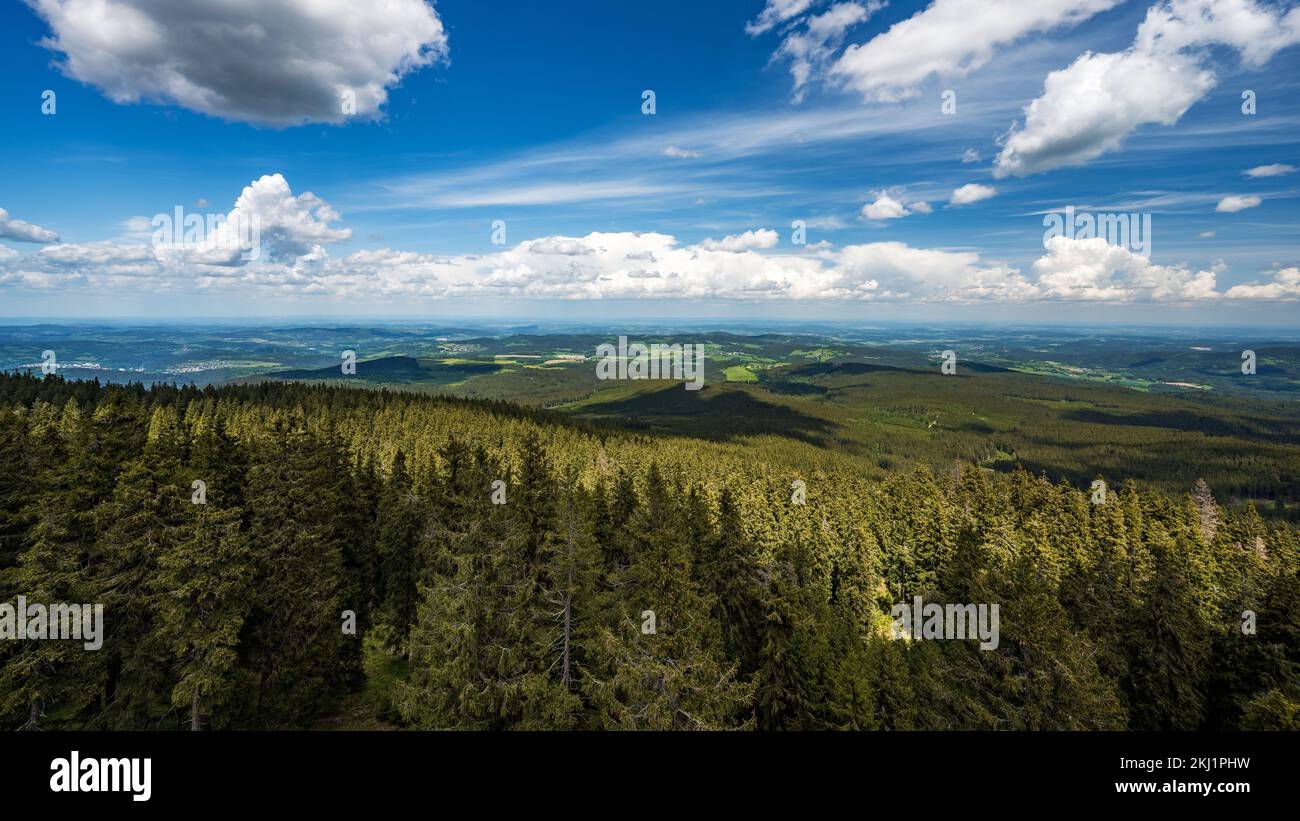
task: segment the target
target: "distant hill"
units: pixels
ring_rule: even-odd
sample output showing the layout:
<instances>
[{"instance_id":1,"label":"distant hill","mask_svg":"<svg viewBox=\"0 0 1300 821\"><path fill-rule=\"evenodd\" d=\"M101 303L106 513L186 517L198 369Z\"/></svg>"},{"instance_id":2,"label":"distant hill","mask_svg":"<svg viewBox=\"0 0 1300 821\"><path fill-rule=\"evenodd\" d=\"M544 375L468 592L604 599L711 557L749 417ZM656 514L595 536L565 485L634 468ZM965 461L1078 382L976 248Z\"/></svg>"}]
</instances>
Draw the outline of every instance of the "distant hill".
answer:
<instances>
[{"instance_id":1,"label":"distant hill","mask_svg":"<svg viewBox=\"0 0 1300 821\"><path fill-rule=\"evenodd\" d=\"M355 375L344 375L340 364L318 369L297 369L271 372L265 377L280 380L357 380L369 383L398 384L418 382L436 384L448 384L479 375L495 373L502 369L498 364L479 362L448 362L424 361L408 356L391 356L357 363Z\"/></svg>"},{"instance_id":2,"label":"distant hill","mask_svg":"<svg viewBox=\"0 0 1300 821\"><path fill-rule=\"evenodd\" d=\"M369 381L411 381L427 377L427 373L416 358L405 356L395 356L366 361L356 362L356 375L345 375L340 364L318 369L298 369L272 372L266 375L271 378L287 380L315 380L360 378Z\"/></svg>"}]
</instances>

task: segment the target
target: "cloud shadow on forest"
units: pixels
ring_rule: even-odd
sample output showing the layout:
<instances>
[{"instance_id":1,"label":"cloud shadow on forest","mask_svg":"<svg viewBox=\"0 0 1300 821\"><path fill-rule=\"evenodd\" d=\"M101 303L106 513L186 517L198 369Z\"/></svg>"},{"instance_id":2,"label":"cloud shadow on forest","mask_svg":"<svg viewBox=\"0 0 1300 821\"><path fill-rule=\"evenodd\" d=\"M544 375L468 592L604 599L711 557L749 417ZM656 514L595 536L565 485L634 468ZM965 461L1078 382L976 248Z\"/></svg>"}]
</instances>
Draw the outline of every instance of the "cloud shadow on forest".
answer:
<instances>
[{"instance_id":1,"label":"cloud shadow on forest","mask_svg":"<svg viewBox=\"0 0 1300 821\"><path fill-rule=\"evenodd\" d=\"M577 415L586 418L594 417L619 421L622 427L641 432L648 430L727 443L746 436L773 435L794 439L819 447L827 447L831 444L826 438L834 428L834 422L804 414L783 405L763 401L748 390L707 386L698 391L687 391L680 382L663 389L646 391L625 399L583 406Z\"/></svg>"}]
</instances>

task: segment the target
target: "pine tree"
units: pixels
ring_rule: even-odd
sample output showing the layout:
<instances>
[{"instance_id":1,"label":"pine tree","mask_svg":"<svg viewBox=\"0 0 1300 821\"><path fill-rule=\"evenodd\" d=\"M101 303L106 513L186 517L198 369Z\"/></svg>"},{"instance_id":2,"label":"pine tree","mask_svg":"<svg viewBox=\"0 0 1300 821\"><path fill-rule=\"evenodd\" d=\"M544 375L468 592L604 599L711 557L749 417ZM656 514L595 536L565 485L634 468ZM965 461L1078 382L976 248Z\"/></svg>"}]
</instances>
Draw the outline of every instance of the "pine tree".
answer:
<instances>
[{"instance_id":1,"label":"pine tree","mask_svg":"<svg viewBox=\"0 0 1300 821\"><path fill-rule=\"evenodd\" d=\"M633 508L627 530L630 540L627 566L616 566L610 581L620 595L584 649L591 662L583 681L584 696L592 706L594 726L607 729L722 729L749 726L752 685L737 678L735 666L725 658L719 626L710 616L712 603L694 587L689 549L682 536L688 531L668 483L654 464L647 473L644 492Z\"/></svg>"},{"instance_id":2,"label":"pine tree","mask_svg":"<svg viewBox=\"0 0 1300 821\"><path fill-rule=\"evenodd\" d=\"M830 644L826 628L831 620L832 612L814 577L813 563L805 544L801 541L790 547L773 574L768 605L768 623L757 676L756 705L759 729L813 730L825 728L823 710L828 698L826 690Z\"/></svg>"},{"instance_id":3,"label":"pine tree","mask_svg":"<svg viewBox=\"0 0 1300 821\"><path fill-rule=\"evenodd\" d=\"M1144 605L1136 614L1135 631L1131 639L1133 663L1127 680L1133 727L1137 729L1188 730L1197 728L1203 720L1204 686L1204 666L1207 662L1208 634L1192 594L1190 566L1184 550L1173 540L1166 537L1153 542L1154 574L1144 597Z\"/></svg>"},{"instance_id":4,"label":"pine tree","mask_svg":"<svg viewBox=\"0 0 1300 821\"><path fill-rule=\"evenodd\" d=\"M413 671L408 681L400 683L394 701L402 718L416 727L426 729L499 729L509 726L503 717L509 714L499 669L518 648L499 634L498 610L505 576L498 547L504 539L505 518L494 510L489 493L491 484L501 473L480 454L472 458L464 442L451 438L439 453L442 469L438 507L427 541L432 563L428 581L422 585L417 618L408 638Z\"/></svg>"},{"instance_id":5,"label":"pine tree","mask_svg":"<svg viewBox=\"0 0 1300 821\"><path fill-rule=\"evenodd\" d=\"M27 549L19 556L12 587L32 603L95 603L95 589L87 569L95 539L93 510L99 498L98 465L93 461L89 424L75 400L67 400L57 418L33 430L34 436L47 437L50 461L40 480L40 489ZM100 663L80 645L65 641L28 640L12 649L0 674L0 690L5 714L21 712L25 729L42 729L46 713L75 714L102 697Z\"/></svg>"},{"instance_id":6,"label":"pine tree","mask_svg":"<svg viewBox=\"0 0 1300 821\"><path fill-rule=\"evenodd\" d=\"M763 640L766 615L763 602L764 583L755 545L747 538L739 513L729 490L724 490L719 500L716 537L703 540L701 575L714 600L713 617L721 627L723 644L729 658L735 661L742 676L747 676L756 670Z\"/></svg>"},{"instance_id":7,"label":"pine tree","mask_svg":"<svg viewBox=\"0 0 1300 821\"><path fill-rule=\"evenodd\" d=\"M379 523L377 550L379 569L380 622L384 625L389 648L405 653L405 643L416 616L417 587L422 571L420 544L425 525L420 499L406 470L404 455L399 452L396 456L379 503Z\"/></svg>"},{"instance_id":8,"label":"pine tree","mask_svg":"<svg viewBox=\"0 0 1300 821\"><path fill-rule=\"evenodd\" d=\"M202 728L204 715L210 715L235 700L239 687L238 666L240 634L252 605L252 563L241 525L241 510L204 505L195 507L158 558L158 573L151 582L158 605L157 635L175 662L175 683L170 693L172 706L187 711L191 731ZM214 723L221 727L223 718Z\"/></svg>"},{"instance_id":9,"label":"pine tree","mask_svg":"<svg viewBox=\"0 0 1300 821\"><path fill-rule=\"evenodd\" d=\"M256 677L251 708L253 721L270 726L300 726L354 678L355 657L346 651L345 642L358 642L360 637L343 635L343 539L339 529L342 507L352 502L340 496L336 480L337 457L299 421L280 431L250 470L248 497L252 512L249 543L254 550L256 599L246 626L247 652Z\"/></svg>"},{"instance_id":10,"label":"pine tree","mask_svg":"<svg viewBox=\"0 0 1300 821\"><path fill-rule=\"evenodd\" d=\"M145 457L129 463L119 476L112 496L95 509L98 534L91 569L96 600L104 604L106 631L104 650L106 669L104 721L109 728L128 728L144 725L167 710L160 697L170 686L164 651L157 645L156 627L158 599L151 594L150 583L157 573L159 555L168 550L190 499L189 494L170 479L179 467L171 441L149 448Z\"/></svg>"}]
</instances>

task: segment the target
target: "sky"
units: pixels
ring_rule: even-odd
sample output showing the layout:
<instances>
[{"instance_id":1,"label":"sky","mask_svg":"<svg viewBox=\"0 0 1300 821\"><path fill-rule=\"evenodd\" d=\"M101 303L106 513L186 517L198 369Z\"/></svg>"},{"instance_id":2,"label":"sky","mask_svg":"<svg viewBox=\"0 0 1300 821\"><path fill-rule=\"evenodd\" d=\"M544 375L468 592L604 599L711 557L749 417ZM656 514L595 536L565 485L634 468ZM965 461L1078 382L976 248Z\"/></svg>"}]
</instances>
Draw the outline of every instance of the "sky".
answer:
<instances>
[{"instance_id":1,"label":"sky","mask_svg":"<svg viewBox=\"0 0 1300 821\"><path fill-rule=\"evenodd\" d=\"M673 317L1300 326L1300 9L1293 0L764 0L569 2L392 0L381 7L338 0L29 0L0 5L0 314L0 318L513 317L581 319ZM1089 236L1084 213L1131 230L1127 236Z\"/></svg>"}]
</instances>

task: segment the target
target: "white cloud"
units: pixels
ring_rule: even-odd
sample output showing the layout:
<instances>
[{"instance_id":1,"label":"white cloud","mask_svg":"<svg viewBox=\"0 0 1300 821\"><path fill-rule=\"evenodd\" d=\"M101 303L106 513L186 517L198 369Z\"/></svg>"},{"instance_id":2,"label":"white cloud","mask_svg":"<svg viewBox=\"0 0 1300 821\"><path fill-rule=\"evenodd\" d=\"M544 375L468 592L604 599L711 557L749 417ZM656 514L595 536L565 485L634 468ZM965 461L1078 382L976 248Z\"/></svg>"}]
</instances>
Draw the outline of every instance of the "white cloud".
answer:
<instances>
[{"instance_id":1,"label":"white cloud","mask_svg":"<svg viewBox=\"0 0 1300 821\"><path fill-rule=\"evenodd\" d=\"M953 191L949 201L950 206L963 206L991 198L997 195L997 191L995 187L974 183L961 186Z\"/></svg>"},{"instance_id":2,"label":"white cloud","mask_svg":"<svg viewBox=\"0 0 1300 821\"><path fill-rule=\"evenodd\" d=\"M701 248L707 250L717 250L729 252L737 252L755 249L766 249L774 247L779 243L779 237L776 231L768 229L761 229L756 231L751 230L739 235L728 235L718 242L709 237L700 243Z\"/></svg>"},{"instance_id":3,"label":"white cloud","mask_svg":"<svg viewBox=\"0 0 1300 821\"><path fill-rule=\"evenodd\" d=\"M994 169L997 176L1022 176L1061 167L1082 165L1119 148L1133 131L1146 124L1172 125L1216 84L1214 73L1203 64L1209 59L1206 46L1222 45L1236 50L1247 67L1261 67L1277 50L1300 41L1300 7L1278 13L1251 0L1164 0L1151 7L1137 32L1133 45L1124 52L1100 54L1085 53L1067 68L1048 74L1043 94L1026 108L1024 122L1009 130Z\"/></svg>"},{"instance_id":4,"label":"white cloud","mask_svg":"<svg viewBox=\"0 0 1300 821\"><path fill-rule=\"evenodd\" d=\"M1253 178L1262 178L1278 176L1289 174L1297 171L1296 167L1288 164L1269 164L1255 167L1243 172L1245 176Z\"/></svg>"},{"instance_id":5,"label":"white cloud","mask_svg":"<svg viewBox=\"0 0 1300 821\"><path fill-rule=\"evenodd\" d=\"M836 266L841 278L836 291L847 296L859 292L870 292L870 298L888 300L970 302L992 299L1016 301L1031 297L1035 288L1014 269L1000 265L984 265L977 253L913 248L897 241L844 247L838 257Z\"/></svg>"},{"instance_id":6,"label":"white cloud","mask_svg":"<svg viewBox=\"0 0 1300 821\"><path fill-rule=\"evenodd\" d=\"M1212 299L1219 295L1215 290L1216 276L1213 271L1193 272L1185 268L1155 265L1146 257L1119 246L1112 245L1102 238L1076 239L1057 235L1047 242L1047 254L1035 261L1033 267L1040 297L1048 299L1103 301L1186 301Z\"/></svg>"},{"instance_id":7,"label":"white cloud","mask_svg":"<svg viewBox=\"0 0 1300 821\"><path fill-rule=\"evenodd\" d=\"M961 161L964 164L976 163L981 161L981 155L977 150L972 148L964 151Z\"/></svg>"},{"instance_id":8,"label":"white cloud","mask_svg":"<svg viewBox=\"0 0 1300 821\"><path fill-rule=\"evenodd\" d=\"M837 2L823 13L806 17L801 22L801 26L792 27L773 56L773 61L785 60L789 62L796 102L803 101L808 83L822 74L841 46L849 30L865 22L886 4L882 0L867 0L867 2Z\"/></svg>"},{"instance_id":9,"label":"white cloud","mask_svg":"<svg viewBox=\"0 0 1300 821\"><path fill-rule=\"evenodd\" d=\"M539 254L571 256L581 256L591 254L593 250L580 241L569 238L554 237L523 242L520 247L532 253Z\"/></svg>"},{"instance_id":10,"label":"white cloud","mask_svg":"<svg viewBox=\"0 0 1300 821\"><path fill-rule=\"evenodd\" d=\"M352 117L377 118L390 90L407 74L447 58L448 38L434 7L422 0L388 0L382 3L357 3L350 0L267 0L233 3L226 0L189 0L183 3L148 0L28 0L53 31L42 44L61 55L60 67L68 76L94 86L117 103L160 102L227 119L281 127L313 122L340 123ZM354 113L345 113L345 98L353 96Z\"/></svg>"},{"instance_id":11,"label":"white cloud","mask_svg":"<svg viewBox=\"0 0 1300 821\"><path fill-rule=\"evenodd\" d=\"M289 295L347 298L436 299L467 297L562 299L650 298L754 300L783 299L978 300L992 298L1019 298L1033 291L1014 269L980 264L978 254L912 248L900 243L880 243L840 248L824 242L788 254L768 253L780 243L776 230L760 229L688 246L660 233L593 233L582 237L542 236L493 253L443 256L384 248L356 251L341 258L330 255L326 246L346 237L346 231L332 226L337 216L326 202L306 193L295 197L280 174L262 177L243 190L231 214L259 215L279 250L251 259L168 245L100 243L51 245L27 257L0 252L0 285L7 288L110 287L119 292L208 291L282 297Z\"/></svg>"},{"instance_id":12,"label":"white cloud","mask_svg":"<svg viewBox=\"0 0 1300 821\"><path fill-rule=\"evenodd\" d=\"M818 0L767 0L765 7L756 19L746 25L746 30L752 37L764 33L784 22L807 12Z\"/></svg>"},{"instance_id":13,"label":"white cloud","mask_svg":"<svg viewBox=\"0 0 1300 821\"><path fill-rule=\"evenodd\" d=\"M685 159L698 158L702 155L698 152L682 148L675 145L670 145L662 151L662 155L672 158Z\"/></svg>"},{"instance_id":14,"label":"white cloud","mask_svg":"<svg viewBox=\"0 0 1300 821\"><path fill-rule=\"evenodd\" d=\"M978 252L913 247L896 241L834 247L824 242L782 254L777 231L764 228L688 245L667 234L622 232L533 238L488 254L439 255L389 248L365 249L334 257L329 249L350 235L329 203L309 193L294 195L281 174L260 177L243 190L230 214L259 215L268 252L253 259L202 248L108 242L52 244L25 256L0 245L0 288L41 290L110 289L118 293L230 293L245 297L412 300L470 298L599 299L851 300L895 302L1160 301L1188 302L1222 297L1215 284L1219 265L1206 272L1162 265L1101 239L1053 238L1028 275L1002 262L982 259ZM1292 268L1277 272L1270 281L1236 286L1225 295L1239 299L1294 298L1300 290L1300 275ZM907 210L917 213L923 206L881 193Z\"/></svg>"},{"instance_id":15,"label":"white cloud","mask_svg":"<svg viewBox=\"0 0 1300 821\"><path fill-rule=\"evenodd\" d=\"M868 219L879 220L895 219L906 216L908 212L903 204L883 192L878 195L876 200L863 206L862 215Z\"/></svg>"},{"instance_id":16,"label":"white cloud","mask_svg":"<svg viewBox=\"0 0 1300 821\"><path fill-rule=\"evenodd\" d=\"M875 101L895 101L917 96L919 85L929 77L959 78L983 66L1002 48L1029 34L1077 24L1098 13L1118 5L1123 0L935 0L925 10L897 24L865 44L848 46L830 70L831 78Z\"/></svg>"},{"instance_id":17,"label":"white cloud","mask_svg":"<svg viewBox=\"0 0 1300 821\"><path fill-rule=\"evenodd\" d=\"M11 219L7 210L0 208L0 237L23 242L46 243L57 242L59 238L58 232L19 220Z\"/></svg>"},{"instance_id":18,"label":"white cloud","mask_svg":"<svg viewBox=\"0 0 1300 821\"><path fill-rule=\"evenodd\" d=\"M837 215L832 214L812 218L804 221L806 227L832 231L842 230L849 225Z\"/></svg>"},{"instance_id":19,"label":"white cloud","mask_svg":"<svg viewBox=\"0 0 1300 821\"><path fill-rule=\"evenodd\" d=\"M121 282L137 282L143 284L159 284L165 282L170 274L160 263L152 248L146 245L125 245L109 242L48 245L22 261L23 275L43 288L54 287L62 283L84 281L94 285L108 285Z\"/></svg>"},{"instance_id":20,"label":"white cloud","mask_svg":"<svg viewBox=\"0 0 1300 821\"><path fill-rule=\"evenodd\" d=\"M1212 44L1221 44L1237 49L1244 63L1253 68L1262 67L1277 51L1300 42L1300 6L1288 11L1251 0L1165 0L1151 7L1146 18L1138 30L1133 48L1150 53L1171 53Z\"/></svg>"},{"instance_id":21,"label":"white cloud","mask_svg":"<svg viewBox=\"0 0 1300 821\"><path fill-rule=\"evenodd\" d=\"M352 212L513 205L543 205L637 200L638 210L655 208L671 216L681 206L704 203L739 202L776 193L790 193L767 174L755 174L755 164L787 164L791 158L841 146L849 150L858 149L864 140L903 138L935 124L931 110L918 106L902 108L885 117L863 116L861 106L846 100L837 105L809 107L773 106L733 113L713 112L683 121L682 125L622 138L583 138L498 157L463 167L421 171L378 180L349 192ZM676 146L699 153L710 161L708 197L702 197L701 178L695 161L658 162L652 174L640 170L648 157L660 157L666 146ZM992 119L971 127L994 129L1010 118L1013 108L1006 107ZM870 162L883 166L884 160L876 155Z\"/></svg>"},{"instance_id":22,"label":"white cloud","mask_svg":"<svg viewBox=\"0 0 1300 821\"><path fill-rule=\"evenodd\" d=\"M864 205L860 213L867 219L880 221L905 217L917 213L928 214L932 212L932 208L928 203L921 201L906 203L892 196L888 192L880 191L874 194L875 200Z\"/></svg>"},{"instance_id":23,"label":"white cloud","mask_svg":"<svg viewBox=\"0 0 1300 821\"><path fill-rule=\"evenodd\" d=\"M399 182L390 187L391 191L398 192L423 206L436 208L475 207L494 205L555 205L565 203L606 201L654 197L681 192L675 185L634 179L565 180L471 188L464 190L443 190L438 187L442 181L436 181L428 191L422 180L417 179L414 185Z\"/></svg>"},{"instance_id":24,"label":"white cloud","mask_svg":"<svg viewBox=\"0 0 1300 821\"><path fill-rule=\"evenodd\" d=\"M1262 201L1259 196L1251 195L1230 195L1220 199L1214 211L1224 213L1233 213L1259 206Z\"/></svg>"},{"instance_id":25,"label":"white cloud","mask_svg":"<svg viewBox=\"0 0 1300 821\"><path fill-rule=\"evenodd\" d=\"M1044 94L1027 106L1024 124L1011 130L995 163L995 176L1023 176L1060 167L1083 165L1105 153L1119 149L1127 135L1146 122L1173 125L1187 109L1214 85L1213 74L1199 69L1194 59L1180 55L1153 55L1134 51L1108 54L1085 54L1068 68L1048 74Z\"/></svg>"},{"instance_id":26,"label":"white cloud","mask_svg":"<svg viewBox=\"0 0 1300 821\"><path fill-rule=\"evenodd\" d=\"M1217 232L1213 230L1208 230L1198 234L1198 238L1207 239L1215 237Z\"/></svg>"},{"instance_id":27,"label":"white cloud","mask_svg":"<svg viewBox=\"0 0 1300 821\"><path fill-rule=\"evenodd\" d=\"M1234 286L1226 291L1225 296L1230 299L1268 299L1289 300L1300 299L1300 268L1292 267L1274 272L1272 281L1264 283L1250 283Z\"/></svg>"},{"instance_id":28,"label":"white cloud","mask_svg":"<svg viewBox=\"0 0 1300 821\"><path fill-rule=\"evenodd\" d=\"M0 286L15 286L38 291L50 291L84 284L85 278L75 273L55 273L31 270L19 270L7 271L0 272Z\"/></svg>"},{"instance_id":29,"label":"white cloud","mask_svg":"<svg viewBox=\"0 0 1300 821\"><path fill-rule=\"evenodd\" d=\"M294 196L286 179L279 173L264 176L246 186L214 236L206 236L204 242L194 249L163 245L158 248L160 254L181 255L192 259L219 262L222 256L239 255L243 252L238 232L246 226L255 228L259 234L261 254L272 260L294 259L310 253L321 245L344 241L351 237L351 229L332 228L331 224L342 218L327 202L309 192Z\"/></svg>"}]
</instances>

